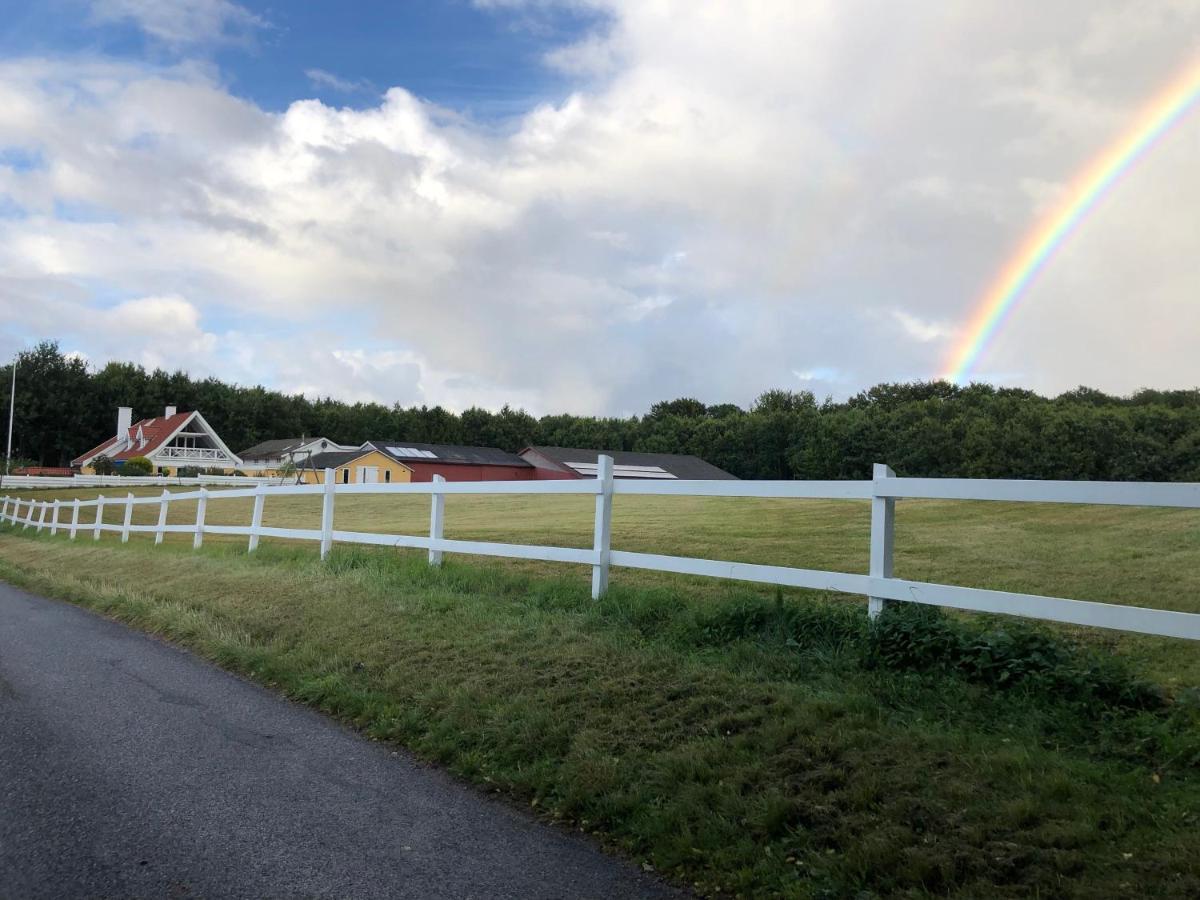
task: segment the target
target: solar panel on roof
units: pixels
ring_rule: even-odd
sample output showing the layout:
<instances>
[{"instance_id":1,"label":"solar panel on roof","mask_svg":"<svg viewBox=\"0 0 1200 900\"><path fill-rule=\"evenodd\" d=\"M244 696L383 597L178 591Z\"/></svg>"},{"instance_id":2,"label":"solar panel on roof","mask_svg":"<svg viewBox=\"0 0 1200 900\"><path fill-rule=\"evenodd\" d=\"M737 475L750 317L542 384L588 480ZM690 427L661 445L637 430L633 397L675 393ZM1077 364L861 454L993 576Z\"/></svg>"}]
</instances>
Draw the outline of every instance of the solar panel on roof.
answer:
<instances>
[{"instance_id":1,"label":"solar panel on roof","mask_svg":"<svg viewBox=\"0 0 1200 900\"><path fill-rule=\"evenodd\" d=\"M387 446L387 450L392 454L399 457L436 459L437 455L431 451L418 449L410 447Z\"/></svg>"}]
</instances>

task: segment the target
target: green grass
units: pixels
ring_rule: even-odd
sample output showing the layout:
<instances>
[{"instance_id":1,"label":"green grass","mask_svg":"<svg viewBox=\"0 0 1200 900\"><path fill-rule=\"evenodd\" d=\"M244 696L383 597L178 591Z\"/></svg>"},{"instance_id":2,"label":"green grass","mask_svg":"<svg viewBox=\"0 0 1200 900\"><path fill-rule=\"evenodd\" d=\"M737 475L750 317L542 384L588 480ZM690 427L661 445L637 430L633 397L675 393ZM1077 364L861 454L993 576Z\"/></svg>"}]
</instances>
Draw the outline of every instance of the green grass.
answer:
<instances>
[{"instance_id":1,"label":"green grass","mask_svg":"<svg viewBox=\"0 0 1200 900\"><path fill-rule=\"evenodd\" d=\"M1200 510L972 502L900 501L897 505L895 573L902 578L1200 613ZM861 573L868 571L869 505L856 501L797 501L713 498L619 496L614 504L613 547L620 549ZM593 501L590 497L464 496L447 497L445 534L450 538L578 547L591 546ZM1088 629L1061 628L1062 632L1131 659L1139 671L1172 688L1200 685L1200 655L1191 643ZM428 534L429 498L349 495L337 499L335 522L338 529L391 533ZM713 580L618 569L612 574L613 584L681 590L699 602L723 596L728 586ZM264 525L317 529L320 521L320 496L270 498L265 505ZM247 524L250 516L250 499L210 500L205 518L211 524ZM580 567L513 560L501 564L514 573L587 579ZM19 496L51 499L91 498L97 491L21 491ZM181 501L170 506L171 523L194 522L196 501ZM157 506L135 506L134 523L155 524ZM124 510L116 506L106 509L106 522L120 523ZM244 539L209 536L205 543L244 543ZM134 495L158 495L160 490L134 488ZM190 545L191 536L171 536L167 540ZM94 510L84 509L83 521L92 521ZM862 606L862 598L846 597L844 601ZM132 541L148 542L149 536L134 535ZM109 497L127 493L109 490Z\"/></svg>"},{"instance_id":2,"label":"green grass","mask_svg":"<svg viewBox=\"0 0 1200 900\"><path fill-rule=\"evenodd\" d=\"M1200 708L1193 690L1171 684L1164 700L1139 681L1158 666L1135 652L1116 659L1105 642L1077 648L1008 620L936 620L900 614L879 630L868 629L861 601L801 593L772 594L719 582L639 576L617 570L609 596L593 603L582 569L449 560L443 570L429 570L420 554L338 547L323 566L308 547L265 544L253 558L231 543L208 541L200 554L179 543L68 541L6 528L0 535L0 577L92 608L183 644L226 666L351 723L373 738L395 742L551 819L583 829L701 893L809 897L934 896L1195 896L1200 894ZM1052 533L1103 562L1099 549L1145 539L1148 564L1167 574L1194 538L1195 518L1130 514L1107 522L1034 507L1034 537L1014 535L1024 521L1004 508L922 503L901 512L904 575L948 552L952 560L919 574L973 572L979 578L1057 577L1043 546ZM618 544L861 570L865 562L865 508L856 505L687 502L618 509ZM586 544L587 506L529 509L511 500L463 504L451 498L448 519L452 536L508 536ZM338 527L415 528L426 519L424 503L403 511L339 503ZM1016 547L1045 562L1025 572L998 552ZM1186 572L1165 604L1187 609ZM1127 555L1107 567L1111 576L1130 565ZM280 505L276 517L312 514Z\"/></svg>"}]
</instances>

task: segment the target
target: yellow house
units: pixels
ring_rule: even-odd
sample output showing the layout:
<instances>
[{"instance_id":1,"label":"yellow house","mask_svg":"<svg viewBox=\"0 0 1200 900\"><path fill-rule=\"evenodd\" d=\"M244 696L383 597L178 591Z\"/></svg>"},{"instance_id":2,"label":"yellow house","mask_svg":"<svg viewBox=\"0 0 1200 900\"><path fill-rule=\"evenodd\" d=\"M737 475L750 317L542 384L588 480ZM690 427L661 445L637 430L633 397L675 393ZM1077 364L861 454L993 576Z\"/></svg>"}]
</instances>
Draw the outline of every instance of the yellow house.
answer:
<instances>
[{"instance_id":1,"label":"yellow house","mask_svg":"<svg viewBox=\"0 0 1200 900\"><path fill-rule=\"evenodd\" d=\"M412 471L409 467L374 449L321 453L313 456L304 464L299 473L302 482L310 484L321 483L325 467L334 469L336 483L341 484L368 483L406 483L412 481Z\"/></svg>"}]
</instances>

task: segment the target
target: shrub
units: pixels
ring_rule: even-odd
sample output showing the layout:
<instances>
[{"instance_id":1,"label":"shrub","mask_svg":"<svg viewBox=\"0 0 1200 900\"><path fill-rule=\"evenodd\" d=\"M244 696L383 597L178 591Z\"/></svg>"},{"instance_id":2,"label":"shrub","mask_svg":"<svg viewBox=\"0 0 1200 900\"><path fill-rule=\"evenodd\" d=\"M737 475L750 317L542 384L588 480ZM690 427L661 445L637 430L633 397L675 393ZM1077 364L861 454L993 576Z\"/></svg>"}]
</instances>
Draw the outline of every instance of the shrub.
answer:
<instances>
[{"instance_id":1,"label":"shrub","mask_svg":"<svg viewBox=\"0 0 1200 900\"><path fill-rule=\"evenodd\" d=\"M918 604L891 604L871 629L867 664L902 670L954 673L971 681L1002 688L1019 685L1042 689L1081 702L1097 702L1108 706L1132 709L1153 709L1163 707L1164 697L1157 688L1132 676L1118 659L1104 656L1018 622L987 627L948 618L939 608Z\"/></svg>"},{"instance_id":2,"label":"shrub","mask_svg":"<svg viewBox=\"0 0 1200 900\"><path fill-rule=\"evenodd\" d=\"M154 470L154 466L149 459L143 456L129 458L121 467L120 474L127 476L144 476L152 474Z\"/></svg>"},{"instance_id":3,"label":"shrub","mask_svg":"<svg viewBox=\"0 0 1200 900\"><path fill-rule=\"evenodd\" d=\"M116 468L114 462L107 456L102 454L93 460L92 465L94 472L98 475L110 475L114 474Z\"/></svg>"}]
</instances>

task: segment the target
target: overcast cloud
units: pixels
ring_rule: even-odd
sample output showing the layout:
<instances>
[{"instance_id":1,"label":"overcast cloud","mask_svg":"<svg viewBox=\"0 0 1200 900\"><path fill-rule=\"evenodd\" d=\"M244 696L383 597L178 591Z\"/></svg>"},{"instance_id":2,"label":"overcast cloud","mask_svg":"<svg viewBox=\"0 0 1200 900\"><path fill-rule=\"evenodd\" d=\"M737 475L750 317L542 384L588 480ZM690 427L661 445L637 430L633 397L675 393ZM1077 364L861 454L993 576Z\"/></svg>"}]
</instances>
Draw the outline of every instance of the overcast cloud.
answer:
<instances>
[{"instance_id":1,"label":"overcast cloud","mask_svg":"<svg viewBox=\"0 0 1200 900\"><path fill-rule=\"evenodd\" d=\"M163 17L159 3L97 2L95 16L134 16L172 51L154 64L96 57L8 58L0 62L0 352L45 335L97 362L119 357L293 391L404 404L523 405L535 412L628 413L680 394L745 404L767 387L792 387L843 396L880 381L935 377L976 301L1017 244L1068 182L1200 48L1200 3L1138 0L1100 4L970 4L604 2L609 19L580 41L554 50L543 62L573 79L573 93L506 122L478 122L393 86L365 108L335 108L302 96L280 114L239 98L201 48L271 26L226 0L181 5L192 13ZM1200 340L1200 168L1200 112L1177 126L1102 204L1046 270L981 364L978 376L1053 392L1084 383L1109 390L1195 386ZM529 13L510 0L495 15Z\"/></svg>"}]
</instances>

